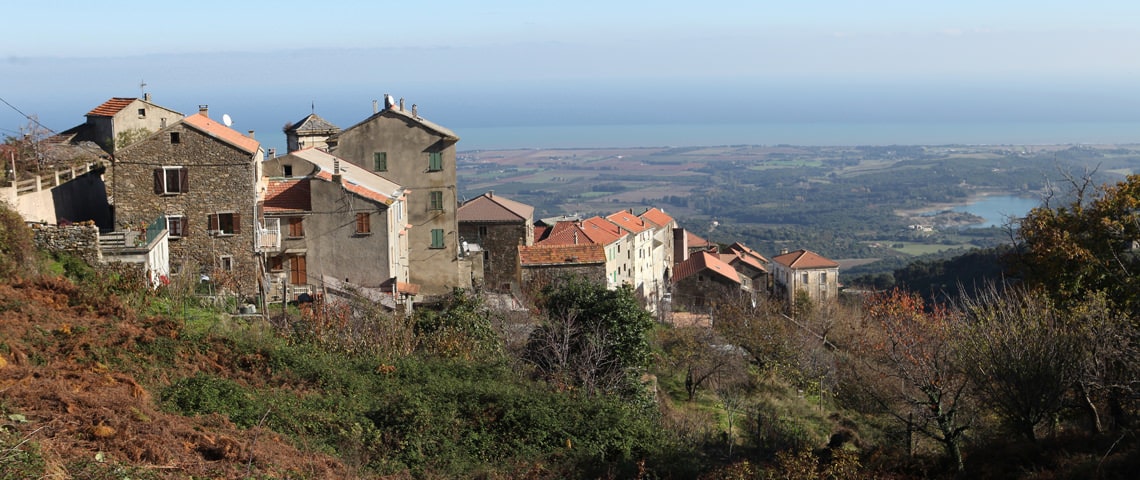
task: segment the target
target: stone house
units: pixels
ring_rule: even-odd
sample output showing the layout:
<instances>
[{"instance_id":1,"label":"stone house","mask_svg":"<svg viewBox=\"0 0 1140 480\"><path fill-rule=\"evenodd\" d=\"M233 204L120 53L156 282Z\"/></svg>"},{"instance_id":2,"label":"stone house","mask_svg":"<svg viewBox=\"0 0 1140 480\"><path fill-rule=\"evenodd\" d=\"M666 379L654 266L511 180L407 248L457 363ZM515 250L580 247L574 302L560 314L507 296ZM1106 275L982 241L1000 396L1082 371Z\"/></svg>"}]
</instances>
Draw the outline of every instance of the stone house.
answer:
<instances>
[{"instance_id":1,"label":"stone house","mask_svg":"<svg viewBox=\"0 0 1140 480\"><path fill-rule=\"evenodd\" d=\"M676 226L675 220L661 209L653 207L641 213L638 217L652 225L653 229L650 248L651 266L652 270L649 277L655 282L655 292L659 300L665 300L665 294L671 287L671 279L674 260L673 230ZM667 305L662 307L668 309Z\"/></svg>"},{"instance_id":2,"label":"stone house","mask_svg":"<svg viewBox=\"0 0 1140 480\"><path fill-rule=\"evenodd\" d=\"M833 301L838 298L838 288L839 264L816 253L803 249L786 253L773 257L771 263L774 282L777 293L784 296L790 305L794 305L796 292L805 292L812 301L820 303Z\"/></svg>"},{"instance_id":3,"label":"stone house","mask_svg":"<svg viewBox=\"0 0 1140 480\"><path fill-rule=\"evenodd\" d=\"M733 267L721 260L717 254L705 250L692 255L687 259L677 264L673 280L672 303L678 307L692 311L706 311L718 294L726 292L752 291L751 280L737 272Z\"/></svg>"},{"instance_id":4,"label":"stone house","mask_svg":"<svg viewBox=\"0 0 1140 480\"><path fill-rule=\"evenodd\" d=\"M539 292L542 288L555 282L562 277L577 276L599 284L605 282L605 269L606 257L602 245L590 243L573 245L541 244L518 247L520 270L520 282L527 294L533 295Z\"/></svg>"},{"instance_id":5,"label":"stone house","mask_svg":"<svg viewBox=\"0 0 1140 480\"><path fill-rule=\"evenodd\" d=\"M326 139L330 153L394 182L408 189L408 224L413 226L409 233L409 259L411 282L419 284L425 296L443 295L454 288L470 288L474 274L472 263L462 256L459 247L456 159L456 145L460 138L455 133L420 116L415 105L410 111L387 100L384 109L375 111L372 116Z\"/></svg>"},{"instance_id":6,"label":"stone house","mask_svg":"<svg viewBox=\"0 0 1140 480\"><path fill-rule=\"evenodd\" d=\"M721 260L727 263L743 275L751 279L752 287L755 292L766 291L771 288L769 280L769 261L759 253L739 242L735 242L724 249L720 254Z\"/></svg>"},{"instance_id":7,"label":"stone house","mask_svg":"<svg viewBox=\"0 0 1140 480\"><path fill-rule=\"evenodd\" d=\"M488 192L463 203L457 210L459 234L461 241L461 252L468 253L467 245L474 244L478 245L483 253L484 277L487 288L497 291L512 291L511 287L518 278L519 261L518 250L519 245L534 245L533 207Z\"/></svg>"},{"instance_id":8,"label":"stone house","mask_svg":"<svg viewBox=\"0 0 1140 480\"><path fill-rule=\"evenodd\" d=\"M260 227L256 206L263 153L260 143L209 118L207 107L201 106L199 113L175 122L118 152L112 164L113 178L110 188L114 203L116 225L132 227L149 224L159 217L165 218L168 232L172 274L205 274L230 291L251 296L259 293L260 252L257 235Z\"/></svg>"},{"instance_id":9,"label":"stone house","mask_svg":"<svg viewBox=\"0 0 1140 480\"><path fill-rule=\"evenodd\" d=\"M313 147L309 147L286 155L266 160L263 167L268 186L262 204L267 230L279 230L282 239L279 247L266 252L266 262L271 284L270 299L294 299L300 294L321 291L333 284L340 290L348 284L362 291L376 291L384 294L395 303L414 295L416 288L409 284L406 190L401 186Z\"/></svg>"},{"instance_id":10,"label":"stone house","mask_svg":"<svg viewBox=\"0 0 1140 480\"><path fill-rule=\"evenodd\" d=\"M626 275L630 270L626 256L624 252L628 249L628 236L615 225L599 217L595 217L586 221L559 221L549 228L543 239L535 243L543 245L568 245L591 244L601 245L605 254L605 281L607 288L613 290L624 284L631 283Z\"/></svg>"}]
</instances>

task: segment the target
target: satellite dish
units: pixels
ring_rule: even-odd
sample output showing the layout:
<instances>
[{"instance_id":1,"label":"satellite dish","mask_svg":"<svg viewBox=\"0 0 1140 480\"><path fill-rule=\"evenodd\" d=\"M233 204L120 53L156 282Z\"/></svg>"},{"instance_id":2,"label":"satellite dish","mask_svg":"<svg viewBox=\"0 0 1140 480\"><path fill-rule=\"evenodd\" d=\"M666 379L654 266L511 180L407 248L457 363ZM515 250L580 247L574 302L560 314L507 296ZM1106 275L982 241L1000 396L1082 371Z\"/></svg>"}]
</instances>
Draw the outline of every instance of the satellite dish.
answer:
<instances>
[{"instance_id":1,"label":"satellite dish","mask_svg":"<svg viewBox=\"0 0 1140 480\"><path fill-rule=\"evenodd\" d=\"M227 114L223 114L222 119L224 125L228 127L232 126L232 118Z\"/></svg>"}]
</instances>

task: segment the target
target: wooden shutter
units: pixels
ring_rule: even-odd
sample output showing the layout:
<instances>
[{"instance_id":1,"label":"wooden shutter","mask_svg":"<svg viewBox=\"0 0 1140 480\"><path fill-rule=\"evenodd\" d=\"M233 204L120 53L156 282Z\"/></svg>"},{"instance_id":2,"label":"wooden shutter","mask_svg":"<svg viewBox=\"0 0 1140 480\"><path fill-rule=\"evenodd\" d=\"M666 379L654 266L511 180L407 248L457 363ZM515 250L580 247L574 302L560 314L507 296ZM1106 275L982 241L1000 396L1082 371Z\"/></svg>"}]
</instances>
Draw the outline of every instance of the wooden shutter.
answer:
<instances>
[{"instance_id":1,"label":"wooden shutter","mask_svg":"<svg viewBox=\"0 0 1140 480\"><path fill-rule=\"evenodd\" d=\"M179 192L184 193L188 192L189 188L188 175L188 168L184 167L179 169L178 178L179 176Z\"/></svg>"},{"instance_id":2,"label":"wooden shutter","mask_svg":"<svg viewBox=\"0 0 1140 480\"><path fill-rule=\"evenodd\" d=\"M232 213L232 234L239 234L241 231L241 217L240 213Z\"/></svg>"},{"instance_id":3,"label":"wooden shutter","mask_svg":"<svg viewBox=\"0 0 1140 480\"><path fill-rule=\"evenodd\" d=\"M219 230L219 220L217 214L208 214L208 230L215 231Z\"/></svg>"},{"instance_id":4,"label":"wooden shutter","mask_svg":"<svg viewBox=\"0 0 1140 480\"><path fill-rule=\"evenodd\" d=\"M304 256L292 256L290 259L290 283L294 285L302 285L307 284L306 257Z\"/></svg>"},{"instance_id":5,"label":"wooden shutter","mask_svg":"<svg viewBox=\"0 0 1140 480\"><path fill-rule=\"evenodd\" d=\"M162 168L155 168L154 171L154 193L159 195L164 194L164 187L163 183L164 179L164 172Z\"/></svg>"},{"instance_id":6,"label":"wooden shutter","mask_svg":"<svg viewBox=\"0 0 1140 480\"><path fill-rule=\"evenodd\" d=\"M189 232L188 227L188 217L184 216L179 218L178 220L180 232L179 233L181 237L187 237Z\"/></svg>"}]
</instances>

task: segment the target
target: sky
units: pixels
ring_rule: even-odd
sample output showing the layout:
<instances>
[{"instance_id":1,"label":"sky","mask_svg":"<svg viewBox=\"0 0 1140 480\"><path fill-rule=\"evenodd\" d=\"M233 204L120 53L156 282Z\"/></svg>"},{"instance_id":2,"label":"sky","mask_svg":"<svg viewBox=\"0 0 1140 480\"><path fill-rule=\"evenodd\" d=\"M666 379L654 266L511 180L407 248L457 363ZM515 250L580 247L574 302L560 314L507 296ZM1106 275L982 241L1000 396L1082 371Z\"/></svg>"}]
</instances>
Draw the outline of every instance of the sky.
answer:
<instances>
[{"instance_id":1,"label":"sky","mask_svg":"<svg viewBox=\"0 0 1140 480\"><path fill-rule=\"evenodd\" d=\"M389 93L417 104L425 117L454 129L556 125L748 122L889 122L1018 120L1140 122L1140 61L1140 1L843 1L839 0L769 1L426 1L414 2L350 1L313 3L292 1L103 2L42 0L7 6L0 36L0 97L13 106L0 105L0 134L11 135L28 122L16 109L59 131L81 123L86 112L111 97L151 93L156 103L190 114L201 104L233 116L236 128L266 132L275 142L283 125L314 111L344 128L371 114L371 101Z\"/></svg>"}]
</instances>

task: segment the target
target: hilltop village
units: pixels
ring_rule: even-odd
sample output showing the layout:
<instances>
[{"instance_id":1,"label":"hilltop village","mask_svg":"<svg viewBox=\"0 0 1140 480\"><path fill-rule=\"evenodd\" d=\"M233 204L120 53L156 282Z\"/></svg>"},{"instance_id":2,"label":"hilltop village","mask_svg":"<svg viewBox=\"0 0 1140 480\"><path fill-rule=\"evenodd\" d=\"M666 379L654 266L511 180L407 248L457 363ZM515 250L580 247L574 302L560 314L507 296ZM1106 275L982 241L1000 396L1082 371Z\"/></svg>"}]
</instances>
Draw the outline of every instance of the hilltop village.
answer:
<instances>
[{"instance_id":1,"label":"hilltop village","mask_svg":"<svg viewBox=\"0 0 1140 480\"><path fill-rule=\"evenodd\" d=\"M44 156L67 160L51 175L16 181L3 189L4 198L28 221L37 223L37 239L48 247L69 250L95 261L136 263L155 287L179 276L195 276L215 290L239 296L250 311L277 303L330 299L360 293L392 310L410 311L416 304L429 304L457 289L479 291L519 305L545 285L571 274L613 288L630 285L646 309L665 322L676 312L701 312L711 294L727 289L753 296L775 292L793 303L798 292L817 302L838 298L838 264L809 250L781 251L770 258L741 243L713 244L683 228L664 209L655 206L606 212L590 217L535 219L534 207L488 192L460 203L455 155L461 139L450 130L423 117L416 106L386 94L382 103L373 101L373 114L342 130L314 113L286 126L287 153L266 150L252 132L233 131L228 116L214 118L205 104L189 116L154 103L147 93L141 98L112 98L86 113L86 122L42 141Z\"/></svg>"}]
</instances>

